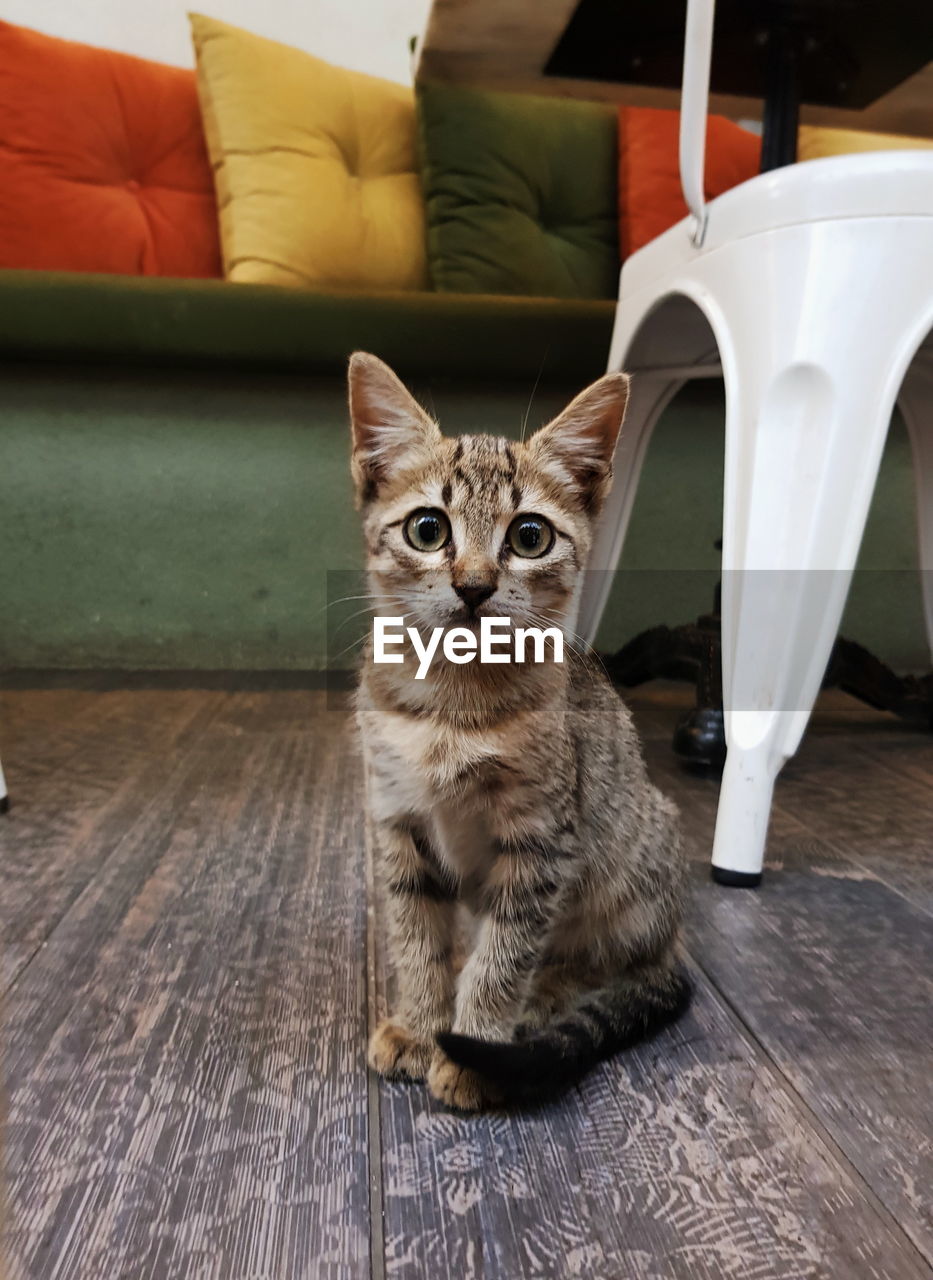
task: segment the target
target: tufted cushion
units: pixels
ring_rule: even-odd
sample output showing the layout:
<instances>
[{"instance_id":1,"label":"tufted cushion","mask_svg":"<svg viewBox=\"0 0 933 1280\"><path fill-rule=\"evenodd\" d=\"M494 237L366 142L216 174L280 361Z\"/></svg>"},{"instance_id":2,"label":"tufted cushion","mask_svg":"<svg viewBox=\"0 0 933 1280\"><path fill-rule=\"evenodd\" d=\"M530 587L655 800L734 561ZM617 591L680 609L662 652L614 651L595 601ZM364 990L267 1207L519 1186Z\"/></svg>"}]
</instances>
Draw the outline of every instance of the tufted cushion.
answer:
<instances>
[{"instance_id":1,"label":"tufted cushion","mask_svg":"<svg viewBox=\"0 0 933 1280\"><path fill-rule=\"evenodd\" d=\"M194 73L50 37L6 23L0 23L0 266L150 275L211 276L221 273L213 184L202 135Z\"/></svg>"},{"instance_id":2,"label":"tufted cushion","mask_svg":"<svg viewBox=\"0 0 933 1280\"><path fill-rule=\"evenodd\" d=\"M622 107L619 111L619 230L622 255L626 257L686 217L688 212L682 193L679 171L679 112L650 108ZM720 116L710 116L707 123L707 141L704 180L705 195L708 200L755 176L759 171L761 142L759 137Z\"/></svg>"},{"instance_id":3,"label":"tufted cushion","mask_svg":"<svg viewBox=\"0 0 933 1280\"><path fill-rule=\"evenodd\" d=\"M428 227L428 256L435 288L450 291L588 298L616 296L618 268L616 188L616 114L612 109L592 104L427 85L418 91L419 126Z\"/></svg>"},{"instance_id":4,"label":"tufted cushion","mask_svg":"<svg viewBox=\"0 0 933 1280\"><path fill-rule=\"evenodd\" d=\"M413 290L425 286L424 212L416 166L412 90L390 82L337 68L306 53L200 15L191 15L204 123L219 197L223 251L227 276L235 281Z\"/></svg>"}]
</instances>

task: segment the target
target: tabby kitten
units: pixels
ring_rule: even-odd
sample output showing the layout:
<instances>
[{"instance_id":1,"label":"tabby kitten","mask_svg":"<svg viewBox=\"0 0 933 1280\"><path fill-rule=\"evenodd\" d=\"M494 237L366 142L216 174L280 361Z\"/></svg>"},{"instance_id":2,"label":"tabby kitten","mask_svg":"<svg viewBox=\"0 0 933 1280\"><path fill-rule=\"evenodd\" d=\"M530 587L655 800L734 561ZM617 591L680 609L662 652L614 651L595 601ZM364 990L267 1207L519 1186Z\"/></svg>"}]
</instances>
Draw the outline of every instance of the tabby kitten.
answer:
<instances>
[{"instance_id":1,"label":"tabby kitten","mask_svg":"<svg viewBox=\"0 0 933 1280\"><path fill-rule=\"evenodd\" d=\"M378 665L366 656L357 702L366 766L369 811L386 892L390 950L401 988L397 1014L377 1027L369 1046L369 1064L384 1076L423 1080L439 1100L462 1111L534 1099L561 1091L601 1059L654 1033L686 1009L690 989L678 959L683 868L676 808L648 780L632 720L597 663L569 646L595 518L610 484L612 455L626 406L628 381L623 373L603 376L523 445L482 434L447 439L387 366L370 354L355 353L349 367L353 476L362 513L374 610L428 633L435 627L476 626L482 616L508 616L516 626L560 626L568 640L563 661L514 665L452 664L438 652L424 680L413 678L419 662L407 643L402 664ZM453 958L457 906L465 907L474 924L473 949L458 973Z\"/></svg>"}]
</instances>

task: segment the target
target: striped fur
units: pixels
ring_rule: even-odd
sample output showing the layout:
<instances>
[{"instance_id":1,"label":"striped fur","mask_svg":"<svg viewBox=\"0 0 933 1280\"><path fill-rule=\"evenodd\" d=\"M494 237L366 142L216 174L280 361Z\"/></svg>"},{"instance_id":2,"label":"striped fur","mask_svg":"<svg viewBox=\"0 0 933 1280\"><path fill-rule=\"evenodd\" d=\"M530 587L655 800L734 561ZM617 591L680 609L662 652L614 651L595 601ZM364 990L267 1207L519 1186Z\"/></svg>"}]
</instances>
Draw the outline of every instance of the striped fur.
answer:
<instances>
[{"instance_id":1,"label":"striped fur","mask_svg":"<svg viewBox=\"0 0 933 1280\"><path fill-rule=\"evenodd\" d=\"M648 780L631 718L594 659L574 646L573 628L593 524L611 480L611 461L628 391L624 375L609 375L586 390L558 418L522 445L482 434L447 440L382 362L360 353L351 359L350 386L354 473L367 548L369 579L375 609L419 628L474 624L483 614L511 617L514 625L561 626L569 643L565 664L455 665L436 658L423 682L414 680L415 655L406 648L402 665L364 664L356 708L366 762L368 800L386 898L390 953L399 978L399 1007L371 1038L370 1063L385 1076L424 1079L442 1102L465 1111L557 1093L601 1059L654 1033L683 1010L690 992L678 959L683 872L676 809ZM556 534L541 559L522 559L508 548L507 529L517 514L543 516ZM423 507L441 511L450 523L451 539L435 552L417 551L403 535L407 517ZM461 968L456 962L457 916L467 914L474 934ZM472 609L461 594L465 586L491 590L489 598Z\"/></svg>"}]
</instances>

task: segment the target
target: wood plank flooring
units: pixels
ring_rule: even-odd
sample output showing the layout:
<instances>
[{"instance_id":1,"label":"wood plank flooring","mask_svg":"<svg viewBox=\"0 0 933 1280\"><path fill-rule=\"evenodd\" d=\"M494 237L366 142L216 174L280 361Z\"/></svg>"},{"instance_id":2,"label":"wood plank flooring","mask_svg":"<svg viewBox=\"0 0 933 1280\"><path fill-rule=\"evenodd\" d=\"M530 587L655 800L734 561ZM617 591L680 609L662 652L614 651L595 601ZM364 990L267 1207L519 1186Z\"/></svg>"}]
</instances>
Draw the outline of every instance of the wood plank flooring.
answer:
<instances>
[{"instance_id":1,"label":"wood plank flooring","mask_svg":"<svg viewBox=\"0 0 933 1280\"><path fill-rule=\"evenodd\" d=\"M680 771L667 745L685 691L660 685L632 696L653 775L681 804L694 876L688 938L698 995L688 1017L651 1045L601 1067L564 1101L521 1116L460 1117L443 1111L422 1088L380 1084L366 1076L365 1035L391 992L366 846L356 748L339 695L257 680L124 688L39 681L0 693L0 746L14 805L1 823L7 1263L11 1277L149 1280L446 1277L740 1280L912 1280L933 1274L933 740L838 696L824 700L805 745L778 785L766 883L758 893L716 888L706 874L717 784Z\"/></svg>"}]
</instances>

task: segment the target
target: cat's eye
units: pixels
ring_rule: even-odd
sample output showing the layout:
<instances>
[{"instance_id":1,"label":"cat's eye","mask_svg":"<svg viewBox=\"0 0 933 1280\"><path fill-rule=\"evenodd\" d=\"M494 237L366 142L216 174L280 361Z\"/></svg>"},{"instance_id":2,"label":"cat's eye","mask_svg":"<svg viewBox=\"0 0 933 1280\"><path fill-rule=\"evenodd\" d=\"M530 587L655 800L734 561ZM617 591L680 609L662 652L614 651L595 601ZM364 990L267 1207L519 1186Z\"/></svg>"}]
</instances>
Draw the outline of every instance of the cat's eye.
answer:
<instances>
[{"instance_id":1,"label":"cat's eye","mask_svg":"<svg viewBox=\"0 0 933 1280\"><path fill-rule=\"evenodd\" d=\"M508 544L514 553L525 558L537 558L543 556L550 548L554 539L554 533L551 525L542 516L532 515L519 515L514 519L508 529L507 538Z\"/></svg>"},{"instance_id":2,"label":"cat's eye","mask_svg":"<svg viewBox=\"0 0 933 1280\"><path fill-rule=\"evenodd\" d=\"M404 535L410 546L419 551L426 552L433 552L441 549L450 541L451 529L449 521L444 513L435 509L420 509L409 516L404 525Z\"/></svg>"}]
</instances>

